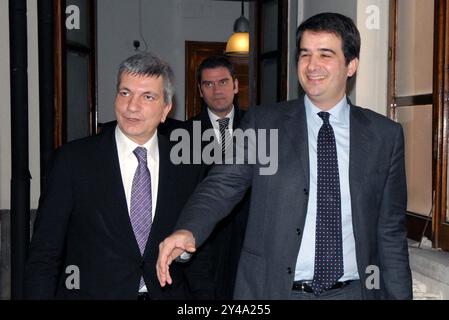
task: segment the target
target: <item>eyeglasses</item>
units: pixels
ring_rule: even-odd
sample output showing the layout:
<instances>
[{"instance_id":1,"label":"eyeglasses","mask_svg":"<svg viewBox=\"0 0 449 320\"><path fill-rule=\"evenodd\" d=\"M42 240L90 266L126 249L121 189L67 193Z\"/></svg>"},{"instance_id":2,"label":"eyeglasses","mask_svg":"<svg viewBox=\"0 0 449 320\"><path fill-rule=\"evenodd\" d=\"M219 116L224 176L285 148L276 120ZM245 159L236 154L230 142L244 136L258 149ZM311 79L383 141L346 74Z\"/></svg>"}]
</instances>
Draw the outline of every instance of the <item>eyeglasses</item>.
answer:
<instances>
[{"instance_id":1,"label":"eyeglasses","mask_svg":"<svg viewBox=\"0 0 449 320\"><path fill-rule=\"evenodd\" d=\"M210 89L217 86L218 84L218 87L224 87L228 85L231 81L231 79L222 79L218 81L203 81L201 82L201 86L207 89Z\"/></svg>"}]
</instances>

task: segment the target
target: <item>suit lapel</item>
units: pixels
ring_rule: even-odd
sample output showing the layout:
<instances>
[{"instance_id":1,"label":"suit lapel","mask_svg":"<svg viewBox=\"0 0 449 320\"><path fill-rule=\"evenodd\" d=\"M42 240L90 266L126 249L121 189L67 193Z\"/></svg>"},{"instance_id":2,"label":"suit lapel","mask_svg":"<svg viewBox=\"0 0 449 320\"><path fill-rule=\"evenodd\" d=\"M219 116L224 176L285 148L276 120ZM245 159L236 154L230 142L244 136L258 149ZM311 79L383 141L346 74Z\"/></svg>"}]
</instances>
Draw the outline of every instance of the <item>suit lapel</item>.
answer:
<instances>
[{"instance_id":1,"label":"suit lapel","mask_svg":"<svg viewBox=\"0 0 449 320\"><path fill-rule=\"evenodd\" d=\"M201 127L201 134L203 135L204 132L209 129L213 129L213 127L209 116L207 111L207 107L204 107L200 115ZM211 142L209 141L202 141L201 144L201 150L202 150Z\"/></svg>"},{"instance_id":2,"label":"suit lapel","mask_svg":"<svg viewBox=\"0 0 449 320\"><path fill-rule=\"evenodd\" d=\"M356 250L358 255L361 248L362 244L358 242L360 226L363 220L362 216L366 213L363 208L365 204L360 199L361 192L363 191L364 181L366 174L366 168L370 158L371 158L369 147L375 140L373 134L370 130L370 122L364 115L360 108L352 106L348 99L350 106L350 144L349 167L349 180L351 200L352 221L353 227L354 237L356 241ZM362 268L359 264L359 271Z\"/></svg>"},{"instance_id":3,"label":"suit lapel","mask_svg":"<svg viewBox=\"0 0 449 320\"><path fill-rule=\"evenodd\" d=\"M200 117L201 125L201 129L203 133L206 129L212 129L213 127L209 116L207 111L207 107L205 107L201 112Z\"/></svg>"},{"instance_id":4,"label":"suit lapel","mask_svg":"<svg viewBox=\"0 0 449 320\"><path fill-rule=\"evenodd\" d=\"M240 123L242 116L242 110L236 107L235 108L233 123L233 130L239 128Z\"/></svg>"},{"instance_id":5,"label":"suit lapel","mask_svg":"<svg viewBox=\"0 0 449 320\"><path fill-rule=\"evenodd\" d=\"M369 158L369 146L374 138L373 134L370 130L370 122L359 108L354 107L348 99L350 107L350 152L349 177L351 197L354 204L359 191L362 188L366 164ZM284 127L285 133L289 138L292 147L300 160L304 176L309 186L309 160L307 122L303 99L299 98L295 103L295 105L289 104L282 106L290 108L284 113Z\"/></svg>"},{"instance_id":6,"label":"suit lapel","mask_svg":"<svg viewBox=\"0 0 449 320\"><path fill-rule=\"evenodd\" d=\"M169 157L170 151L170 147L168 142L165 137L158 135L159 159L159 167L158 190L157 201L154 219L144 255L146 256L150 253L155 254L159 244L163 240L164 236L168 232L170 232L177 218L173 211L169 209L173 197L176 197L176 184L180 182L175 179L176 174L175 173L176 167L172 165Z\"/></svg>"},{"instance_id":7,"label":"suit lapel","mask_svg":"<svg viewBox=\"0 0 449 320\"><path fill-rule=\"evenodd\" d=\"M305 109L303 99L300 99L288 104L282 106L290 108L284 114L283 126L285 133L289 138L292 147L300 161L303 174L307 186L309 183L309 162L308 139L307 125Z\"/></svg>"},{"instance_id":8,"label":"suit lapel","mask_svg":"<svg viewBox=\"0 0 449 320\"><path fill-rule=\"evenodd\" d=\"M102 157L101 163L98 167L98 177L97 183L102 186L103 190L99 192L98 199L99 207L103 212L105 218L111 222L110 226L114 231L115 235L122 238L124 243L129 247L130 251L136 254L140 254L130 220L126 200L121 174L115 138L115 130L111 128L108 132L105 132L100 144L99 153Z\"/></svg>"},{"instance_id":9,"label":"suit lapel","mask_svg":"<svg viewBox=\"0 0 449 320\"><path fill-rule=\"evenodd\" d=\"M369 153L369 146L373 140L373 136L369 128L369 121L358 108L354 107L349 101L350 107L350 147L349 178L351 197L355 200L359 191L362 187L365 174L366 163L370 160Z\"/></svg>"}]
</instances>

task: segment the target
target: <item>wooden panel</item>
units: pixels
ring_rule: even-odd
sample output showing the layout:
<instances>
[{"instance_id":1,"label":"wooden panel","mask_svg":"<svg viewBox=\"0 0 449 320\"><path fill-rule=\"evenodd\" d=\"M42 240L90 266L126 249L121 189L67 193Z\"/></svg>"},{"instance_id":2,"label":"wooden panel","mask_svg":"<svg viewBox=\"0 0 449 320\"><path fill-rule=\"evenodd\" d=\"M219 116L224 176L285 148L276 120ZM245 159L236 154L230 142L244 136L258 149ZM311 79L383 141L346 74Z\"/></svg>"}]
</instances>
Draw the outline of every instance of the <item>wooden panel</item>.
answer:
<instances>
[{"instance_id":1,"label":"wooden panel","mask_svg":"<svg viewBox=\"0 0 449 320\"><path fill-rule=\"evenodd\" d=\"M54 35L55 39L55 109L54 144L56 148L67 142L67 102L67 55L68 51L85 54L89 56L87 92L89 118L87 123L90 135L95 134L97 130L96 82L96 19L96 0L86 1L87 15L89 30L87 31L89 36L89 47L77 43L67 42L67 31L65 25L67 1L63 0L54 0L55 22L55 31Z\"/></svg>"},{"instance_id":2,"label":"wooden panel","mask_svg":"<svg viewBox=\"0 0 449 320\"><path fill-rule=\"evenodd\" d=\"M54 145L55 149L61 146L66 140L66 133L64 129L66 126L66 89L65 91L66 83L64 70L66 69L66 54L65 56L66 49L65 26L65 1L61 0L56 0L54 3L55 17L55 108Z\"/></svg>"},{"instance_id":3,"label":"wooden panel","mask_svg":"<svg viewBox=\"0 0 449 320\"><path fill-rule=\"evenodd\" d=\"M277 62L276 75L272 75L276 78L276 88L273 88L276 97L276 101L285 101L287 98L287 76L288 28L288 0L276 0L278 12L277 24L277 49L264 52L265 47L264 42L267 35L263 25L264 20L266 16L266 6L268 2L261 0L256 0L256 37L255 50L257 82L255 90L256 90L256 104L263 104L262 94L263 86L262 67L265 60L276 56Z\"/></svg>"},{"instance_id":4,"label":"wooden panel","mask_svg":"<svg viewBox=\"0 0 449 320\"><path fill-rule=\"evenodd\" d=\"M395 97L397 107L405 106L422 105L433 104L433 96L432 94L429 94L425 95L419 95L403 97Z\"/></svg>"},{"instance_id":5,"label":"wooden panel","mask_svg":"<svg viewBox=\"0 0 449 320\"><path fill-rule=\"evenodd\" d=\"M406 221L407 233L408 238L416 241L420 241L423 235L427 237L428 239L432 239L432 223L431 218L426 217L418 215L411 213L407 213Z\"/></svg>"},{"instance_id":6,"label":"wooden panel","mask_svg":"<svg viewBox=\"0 0 449 320\"><path fill-rule=\"evenodd\" d=\"M449 77L447 71L449 67L449 51L447 46L449 45L449 7L446 0L436 0L435 11L436 22L435 33L435 61L434 84L435 118L438 119L434 124L438 143L438 148L436 160L436 194L435 213L433 222L434 236L435 241L433 246L449 251L449 225L446 220L446 215L448 204L448 177L449 127L449 102L448 98L449 94Z\"/></svg>"},{"instance_id":7,"label":"wooden panel","mask_svg":"<svg viewBox=\"0 0 449 320\"><path fill-rule=\"evenodd\" d=\"M186 63L185 86L186 120L198 114L201 110L202 104L203 102L198 92L196 76L196 71L200 63L206 58L213 55L223 55L225 50L226 44L225 42L208 42L186 41L185 45L186 51L185 55ZM232 57L228 57L235 69L236 76L239 81L239 93L236 98L239 107L243 109L247 109L249 105L248 68L248 58Z\"/></svg>"},{"instance_id":8,"label":"wooden panel","mask_svg":"<svg viewBox=\"0 0 449 320\"><path fill-rule=\"evenodd\" d=\"M239 92L235 100L238 106L242 109L247 110L249 106L249 75L248 58L236 57L229 57L230 62L233 64L235 71L236 77L239 82Z\"/></svg>"},{"instance_id":9,"label":"wooden panel","mask_svg":"<svg viewBox=\"0 0 449 320\"><path fill-rule=\"evenodd\" d=\"M206 42L186 41L185 47L186 51L185 55L186 67L185 75L186 79L185 84L185 100L186 120L201 112L202 100L197 89L196 70L200 63L206 58L213 55L220 55L224 53L226 45L226 42Z\"/></svg>"}]
</instances>

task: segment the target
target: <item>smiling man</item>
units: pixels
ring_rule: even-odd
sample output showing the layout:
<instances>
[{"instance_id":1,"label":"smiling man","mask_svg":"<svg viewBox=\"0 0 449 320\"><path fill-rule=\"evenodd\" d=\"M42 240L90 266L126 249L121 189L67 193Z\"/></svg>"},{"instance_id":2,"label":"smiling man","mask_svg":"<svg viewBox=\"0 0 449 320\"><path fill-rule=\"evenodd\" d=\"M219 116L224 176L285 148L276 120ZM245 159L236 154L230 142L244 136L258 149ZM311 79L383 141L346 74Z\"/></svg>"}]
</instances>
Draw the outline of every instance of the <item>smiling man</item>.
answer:
<instances>
[{"instance_id":1,"label":"smiling man","mask_svg":"<svg viewBox=\"0 0 449 320\"><path fill-rule=\"evenodd\" d=\"M100 135L68 143L57 152L48 182L48 186L41 196L30 252L26 267L26 298L31 299L174 299L205 298L209 296L206 268L202 266L202 255L198 255L194 261L173 268L178 284L168 290L160 290L154 267L158 253L158 245L172 230L181 209L202 175L202 169L194 166L174 166L169 159L170 146L169 141L157 131L158 124L165 121L171 108L174 91L173 73L169 65L152 54L142 53L128 58L119 67L115 108L117 124L105 127Z\"/></svg>"},{"instance_id":2,"label":"smiling man","mask_svg":"<svg viewBox=\"0 0 449 320\"><path fill-rule=\"evenodd\" d=\"M297 29L298 79L306 94L298 100L251 108L242 122L242 129L279 128L279 161L277 174L263 177L257 173L262 164L227 165L214 167L192 196L181 214L174 233L161 244L157 267L159 280L162 286L177 283L171 276L171 261L184 250L193 252L205 240L215 225L252 185L251 202L246 233L238 269L234 295L235 299L408 299L412 298L412 286L405 227L406 189L403 131L400 125L370 110L354 106L346 96L348 79L355 75L358 65L360 46L360 35L353 21L348 17L335 13L320 13L303 22Z\"/></svg>"},{"instance_id":3,"label":"smiling man","mask_svg":"<svg viewBox=\"0 0 449 320\"><path fill-rule=\"evenodd\" d=\"M347 79L354 75L358 66L358 57L351 57L347 60L342 49L342 41L339 35L333 33L327 32L305 31L301 37L301 44L299 50L298 73L300 83L312 103L323 111L327 111L334 107L346 95L346 89Z\"/></svg>"}]
</instances>

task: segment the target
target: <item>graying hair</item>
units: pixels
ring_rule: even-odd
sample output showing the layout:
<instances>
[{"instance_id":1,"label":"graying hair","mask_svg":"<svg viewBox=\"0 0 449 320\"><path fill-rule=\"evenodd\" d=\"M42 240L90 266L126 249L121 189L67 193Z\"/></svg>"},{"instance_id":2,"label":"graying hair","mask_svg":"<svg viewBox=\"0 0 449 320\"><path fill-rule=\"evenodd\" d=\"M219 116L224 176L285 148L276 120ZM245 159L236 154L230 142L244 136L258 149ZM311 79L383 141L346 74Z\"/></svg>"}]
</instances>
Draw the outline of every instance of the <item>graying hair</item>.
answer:
<instances>
[{"instance_id":1,"label":"graying hair","mask_svg":"<svg viewBox=\"0 0 449 320\"><path fill-rule=\"evenodd\" d=\"M157 77L162 76L164 88L164 100L165 104L170 104L174 95L175 90L174 85L174 74L169 64L158 57L151 53L138 53L128 58L120 64L118 72L117 83L117 92L119 89L122 73L128 73L133 75Z\"/></svg>"}]
</instances>

